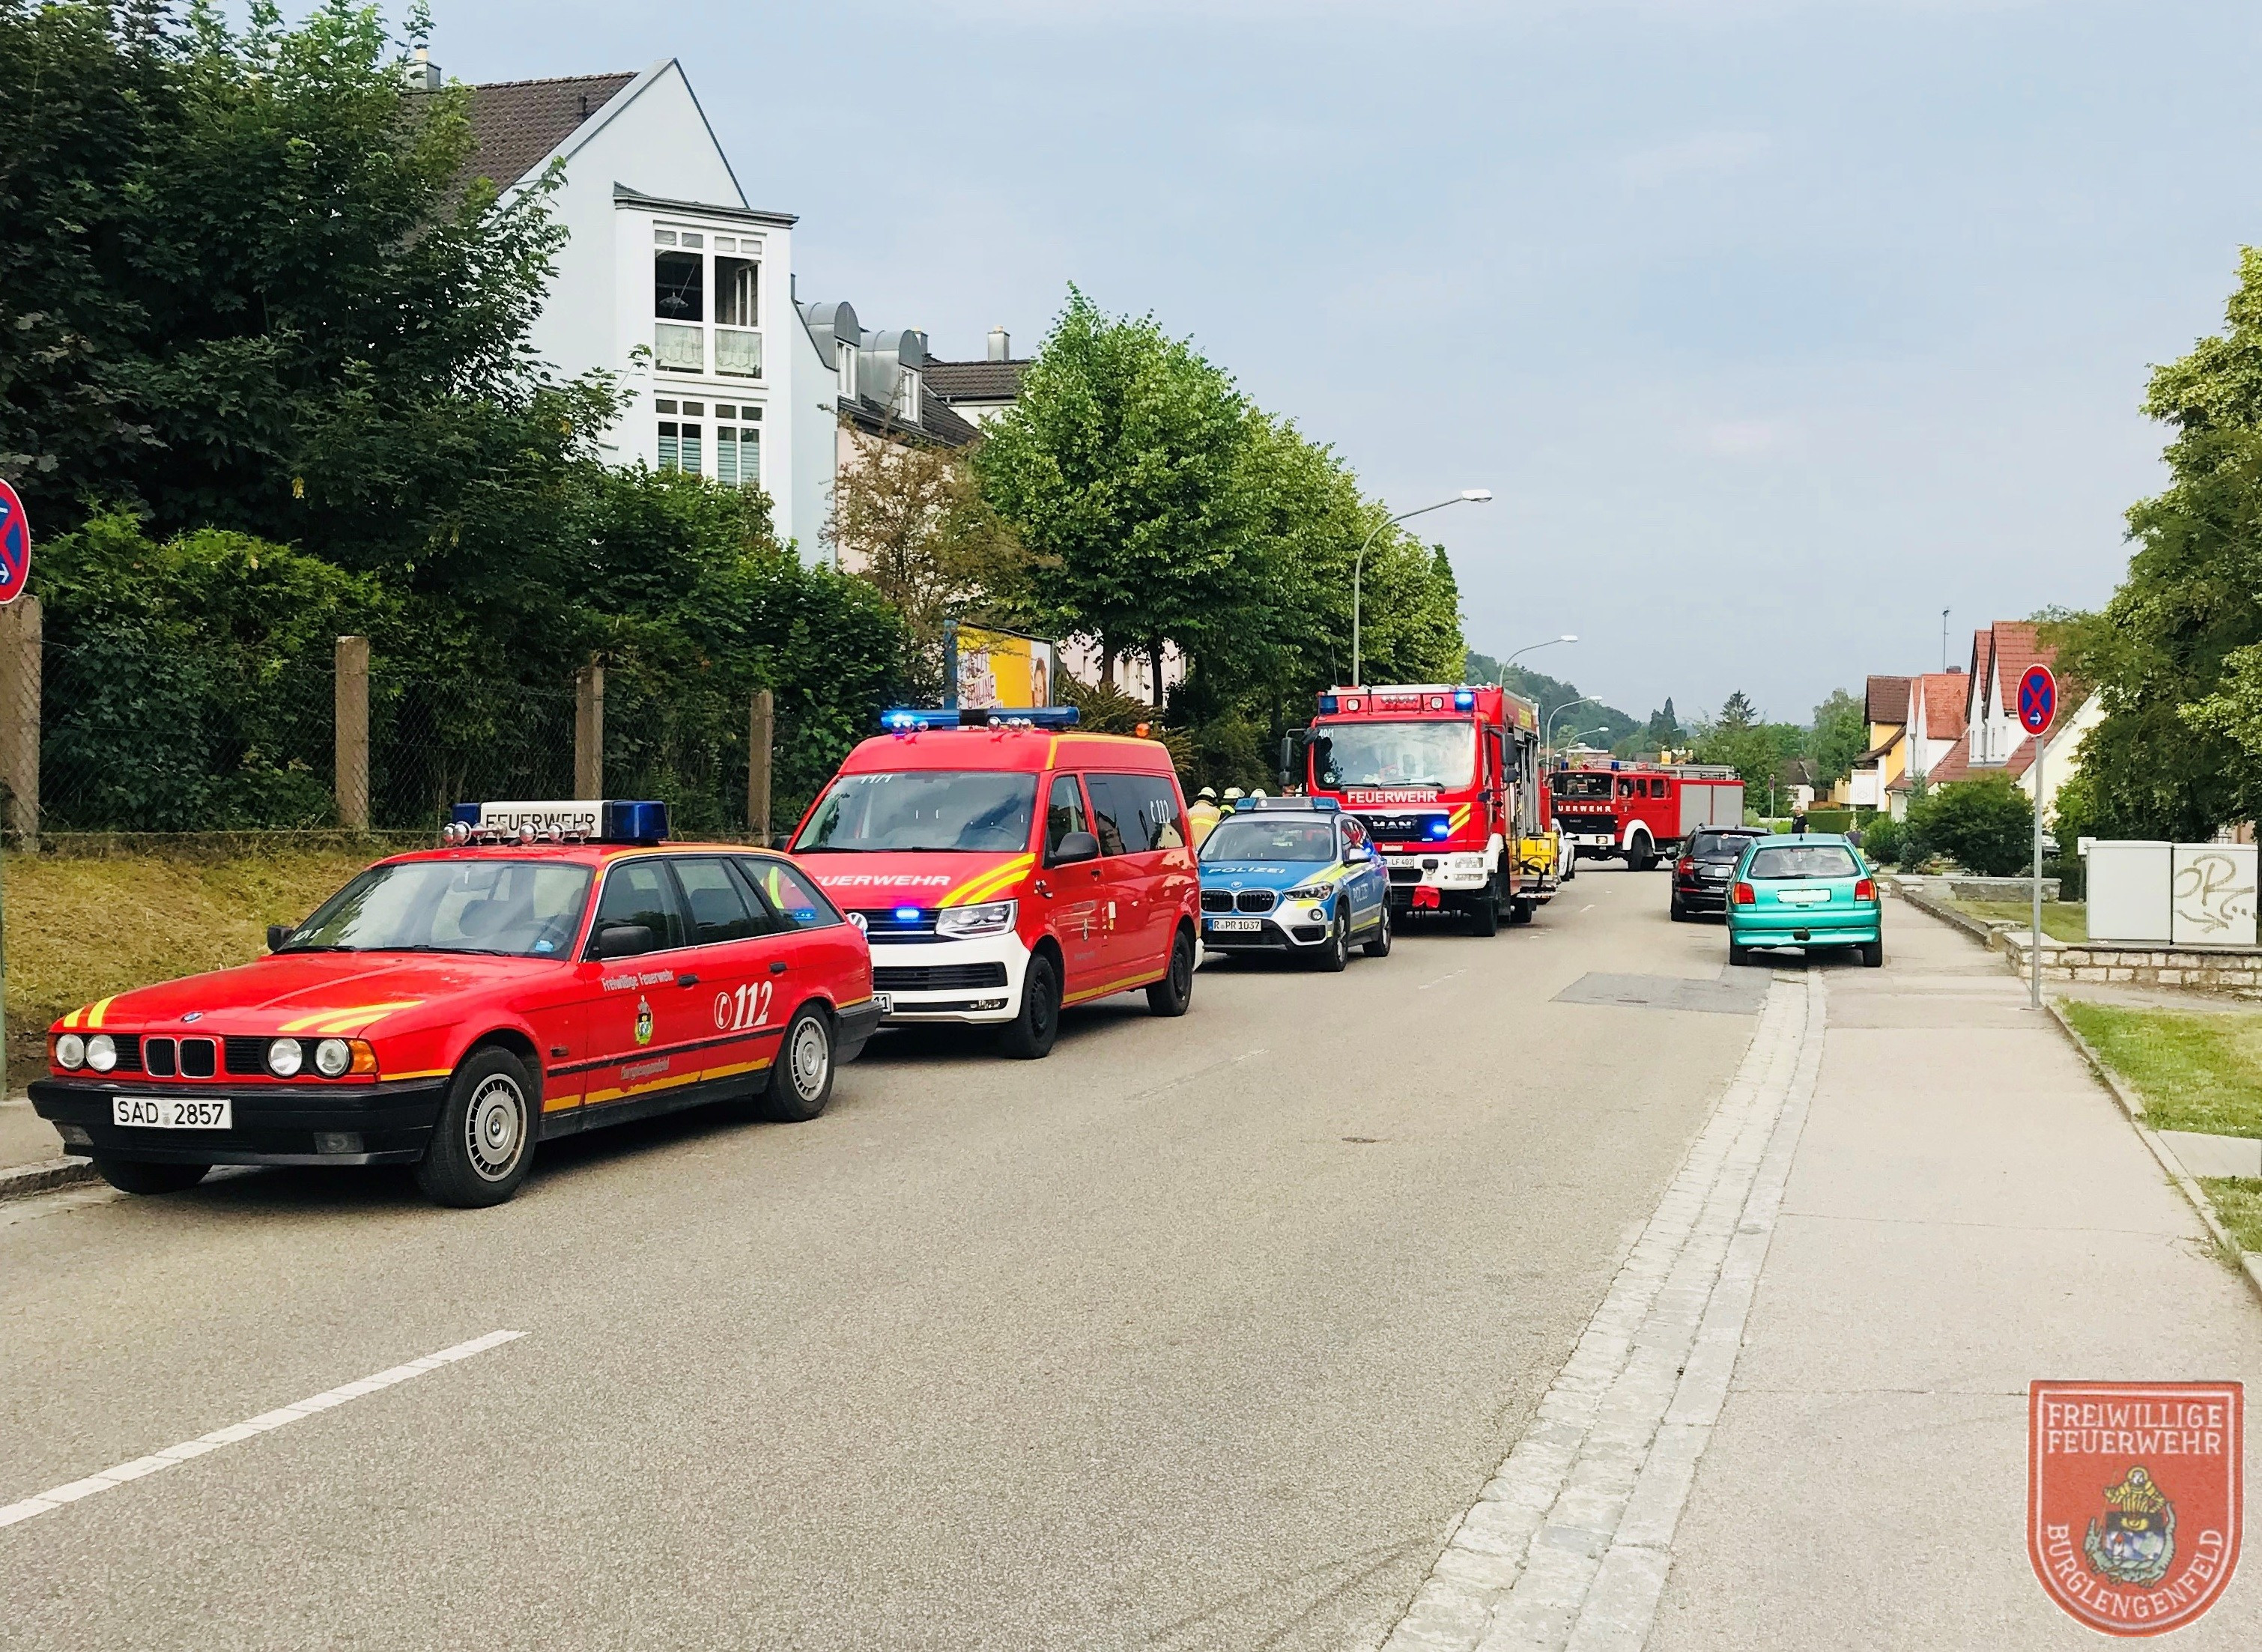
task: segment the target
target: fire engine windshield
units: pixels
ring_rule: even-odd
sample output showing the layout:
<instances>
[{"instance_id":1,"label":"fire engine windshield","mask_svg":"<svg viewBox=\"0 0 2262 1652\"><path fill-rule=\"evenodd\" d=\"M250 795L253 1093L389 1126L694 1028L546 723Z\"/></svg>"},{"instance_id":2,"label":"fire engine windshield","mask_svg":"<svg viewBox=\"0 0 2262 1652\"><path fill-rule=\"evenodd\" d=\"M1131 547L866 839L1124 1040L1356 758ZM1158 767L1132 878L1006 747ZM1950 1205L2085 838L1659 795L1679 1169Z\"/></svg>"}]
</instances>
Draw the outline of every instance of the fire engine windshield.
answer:
<instances>
[{"instance_id":1,"label":"fire engine windshield","mask_svg":"<svg viewBox=\"0 0 2262 1652\"><path fill-rule=\"evenodd\" d=\"M1033 774L986 772L916 771L845 775L835 780L792 845L792 853L937 851L1015 852L1030 847L1037 779Z\"/></svg>"},{"instance_id":2,"label":"fire engine windshield","mask_svg":"<svg viewBox=\"0 0 2262 1652\"><path fill-rule=\"evenodd\" d=\"M1612 777L1608 772L1564 771L1552 777L1552 794L1559 799L1605 800L1610 798Z\"/></svg>"},{"instance_id":3,"label":"fire engine windshield","mask_svg":"<svg viewBox=\"0 0 2262 1652\"><path fill-rule=\"evenodd\" d=\"M1384 722L1329 724L1315 729L1309 741L1314 783L1322 791L1336 791L1349 787L1420 786L1444 788L1465 787L1473 783L1477 751L1475 729L1470 722Z\"/></svg>"}]
</instances>

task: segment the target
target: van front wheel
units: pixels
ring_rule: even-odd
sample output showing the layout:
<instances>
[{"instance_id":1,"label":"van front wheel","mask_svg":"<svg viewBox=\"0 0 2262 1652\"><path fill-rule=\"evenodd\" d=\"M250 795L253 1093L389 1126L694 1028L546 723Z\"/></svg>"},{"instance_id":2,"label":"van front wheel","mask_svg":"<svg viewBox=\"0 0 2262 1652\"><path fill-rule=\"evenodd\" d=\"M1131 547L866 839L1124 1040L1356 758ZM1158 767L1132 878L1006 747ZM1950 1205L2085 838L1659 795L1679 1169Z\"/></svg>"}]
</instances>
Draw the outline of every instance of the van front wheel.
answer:
<instances>
[{"instance_id":1,"label":"van front wheel","mask_svg":"<svg viewBox=\"0 0 2262 1652\"><path fill-rule=\"evenodd\" d=\"M1048 953L1040 952L1031 959L1024 980L1019 1014L1002 1030L998 1044L1003 1054L1016 1059L1038 1059L1048 1054L1057 1037L1061 990L1057 966Z\"/></svg>"}]
</instances>

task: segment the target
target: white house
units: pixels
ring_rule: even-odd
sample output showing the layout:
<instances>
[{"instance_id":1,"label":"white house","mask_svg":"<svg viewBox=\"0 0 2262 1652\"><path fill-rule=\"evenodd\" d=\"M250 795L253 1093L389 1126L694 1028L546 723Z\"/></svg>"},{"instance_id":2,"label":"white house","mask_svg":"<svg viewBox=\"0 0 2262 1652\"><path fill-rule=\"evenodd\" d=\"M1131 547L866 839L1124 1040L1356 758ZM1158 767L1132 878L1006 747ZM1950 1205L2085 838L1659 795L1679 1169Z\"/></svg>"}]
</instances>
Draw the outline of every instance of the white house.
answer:
<instances>
[{"instance_id":1,"label":"white house","mask_svg":"<svg viewBox=\"0 0 2262 1652\"><path fill-rule=\"evenodd\" d=\"M835 460L837 369L810 345L790 295L794 215L750 205L678 61L671 57L638 72L482 84L472 88L471 119L478 145L468 172L493 179L506 195L534 186L554 162L563 168L550 208L567 233L547 301L531 332L535 350L566 375L599 368L617 375L630 401L602 447L615 462L695 471L726 485L762 485L773 498L778 530L810 560L818 557ZM411 90L438 88L439 69L420 61Z\"/></svg>"}]
</instances>

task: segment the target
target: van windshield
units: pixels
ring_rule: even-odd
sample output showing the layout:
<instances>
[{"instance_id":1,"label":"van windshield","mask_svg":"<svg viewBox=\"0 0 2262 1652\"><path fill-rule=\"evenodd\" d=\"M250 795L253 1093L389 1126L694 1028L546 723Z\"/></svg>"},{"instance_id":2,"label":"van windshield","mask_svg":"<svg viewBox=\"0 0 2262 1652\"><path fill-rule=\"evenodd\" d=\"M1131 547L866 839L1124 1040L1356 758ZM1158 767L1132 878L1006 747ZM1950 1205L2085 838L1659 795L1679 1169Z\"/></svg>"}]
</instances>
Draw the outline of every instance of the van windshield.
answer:
<instances>
[{"instance_id":1,"label":"van windshield","mask_svg":"<svg viewBox=\"0 0 2262 1652\"><path fill-rule=\"evenodd\" d=\"M1017 852L1031 846L1037 779L1034 774L987 772L916 771L843 775L833 782L792 844L792 853L937 851Z\"/></svg>"},{"instance_id":2,"label":"van windshield","mask_svg":"<svg viewBox=\"0 0 2262 1652\"><path fill-rule=\"evenodd\" d=\"M1465 787L1473 782L1476 760L1475 729L1473 722L1427 721L1325 724L1315 729L1309 741L1314 783L1321 790L1336 791L1349 787L1410 786L1445 788Z\"/></svg>"}]
</instances>

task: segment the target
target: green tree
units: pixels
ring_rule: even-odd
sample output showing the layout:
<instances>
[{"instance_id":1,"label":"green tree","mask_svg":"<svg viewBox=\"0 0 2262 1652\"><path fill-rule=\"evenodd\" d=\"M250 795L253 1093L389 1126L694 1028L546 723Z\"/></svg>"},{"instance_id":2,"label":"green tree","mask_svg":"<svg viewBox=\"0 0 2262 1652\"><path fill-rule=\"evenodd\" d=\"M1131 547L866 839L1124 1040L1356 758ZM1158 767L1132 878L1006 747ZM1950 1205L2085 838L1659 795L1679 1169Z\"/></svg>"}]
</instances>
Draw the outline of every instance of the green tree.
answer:
<instances>
[{"instance_id":1,"label":"green tree","mask_svg":"<svg viewBox=\"0 0 2262 1652\"><path fill-rule=\"evenodd\" d=\"M1228 377L1183 341L1167 337L1151 318L1110 319L1072 287L1069 304L1025 377L1016 405L992 425L975 460L987 498L1034 554L1028 586L1034 604L1072 633L1096 640L1109 661L1136 649L1158 658L1166 642L1197 653L1220 631L1221 590L1230 604L1245 583L1244 553L1257 528L1257 506L1246 484L1251 413Z\"/></svg>"},{"instance_id":2,"label":"green tree","mask_svg":"<svg viewBox=\"0 0 2262 1652\"><path fill-rule=\"evenodd\" d=\"M2059 643L2062 673L2100 688L2107 716L2086 738L2081 759L2099 834L2202 841L2225 822L2262 813L2262 249L2242 252L2238 284L2227 305L2225 329L2152 374L2143 409L2169 428L2167 489L2132 507L2127 519L2136 546L2122 584L2100 614L2057 618L2044 634Z\"/></svg>"},{"instance_id":3,"label":"green tree","mask_svg":"<svg viewBox=\"0 0 2262 1652\"><path fill-rule=\"evenodd\" d=\"M1854 763L1868 747L1867 725L1862 701L1845 689L1835 690L1814 709L1807 755L1814 760L1817 791L1826 791L1850 773Z\"/></svg>"}]
</instances>

